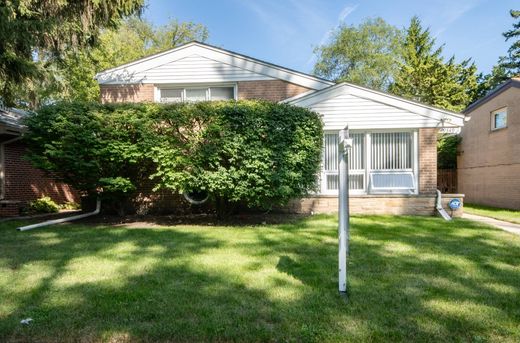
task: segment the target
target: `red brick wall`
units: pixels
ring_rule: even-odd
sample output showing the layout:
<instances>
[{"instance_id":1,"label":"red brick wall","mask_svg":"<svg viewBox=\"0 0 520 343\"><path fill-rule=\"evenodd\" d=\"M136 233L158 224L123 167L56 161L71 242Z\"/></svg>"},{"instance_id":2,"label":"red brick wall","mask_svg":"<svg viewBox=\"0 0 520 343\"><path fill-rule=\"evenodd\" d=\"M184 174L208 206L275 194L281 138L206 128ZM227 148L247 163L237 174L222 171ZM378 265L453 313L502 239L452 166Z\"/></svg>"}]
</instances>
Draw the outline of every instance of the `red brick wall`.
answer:
<instances>
[{"instance_id":1,"label":"red brick wall","mask_svg":"<svg viewBox=\"0 0 520 343\"><path fill-rule=\"evenodd\" d=\"M237 86L238 90L238 99L263 99L276 102L310 91L311 89L280 80L267 80L265 81L246 81L238 82Z\"/></svg>"},{"instance_id":2,"label":"red brick wall","mask_svg":"<svg viewBox=\"0 0 520 343\"><path fill-rule=\"evenodd\" d=\"M311 89L284 81L280 80L267 80L263 81L242 81L237 83L238 95L238 99L263 99L277 102L306 92L310 91ZM154 102L154 84L133 84L131 85L100 85L101 99L102 103L119 102Z\"/></svg>"},{"instance_id":3,"label":"red brick wall","mask_svg":"<svg viewBox=\"0 0 520 343\"><path fill-rule=\"evenodd\" d=\"M13 213L13 202L18 202L16 208L25 203L39 198L44 196L48 196L58 203L64 203L70 201L79 202L79 196L71 187L63 183L57 181L46 175L43 171L33 168L29 162L22 157L25 152L25 147L22 142L19 141L4 145L4 164L5 186L5 197L1 202L5 203L0 206L0 216L7 215L15 215L18 213Z\"/></svg>"},{"instance_id":4,"label":"red brick wall","mask_svg":"<svg viewBox=\"0 0 520 343\"><path fill-rule=\"evenodd\" d=\"M130 85L100 85L101 103L125 102L154 102L154 84L132 84Z\"/></svg>"},{"instance_id":5,"label":"red brick wall","mask_svg":"<svg viewBox=\"0 0 520 343\"><path fill-rule=\"evenodd\" d=\"M419 130L419 193L424 194L430 194L435 193L437 186L437 128L425 128Z\"/></svg>"}]
</instances>

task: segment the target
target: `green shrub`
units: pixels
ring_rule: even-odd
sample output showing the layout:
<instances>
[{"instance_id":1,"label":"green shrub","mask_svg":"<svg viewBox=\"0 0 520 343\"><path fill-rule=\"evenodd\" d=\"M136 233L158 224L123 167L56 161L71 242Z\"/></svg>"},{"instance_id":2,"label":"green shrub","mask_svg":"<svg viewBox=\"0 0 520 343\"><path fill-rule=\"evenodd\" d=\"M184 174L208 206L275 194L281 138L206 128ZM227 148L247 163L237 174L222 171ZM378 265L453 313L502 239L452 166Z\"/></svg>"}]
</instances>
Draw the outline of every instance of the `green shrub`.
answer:
<instances>
[{"instance_id":1,"label":"green shrub","mask_svg":"<svg viewBox=\"0 0 520 343\"><path fill-rule=\"evenodd\" d=\"M81 209L81 205L75 202L67 202L63 204L61 204L59 205L60 209L65 210L77 210Z\"/></svg>"},{"instance_id":2,"label":"green shrub","mask_svg":"<svg viewBox=\"0 0 520 343\"><path fill-rule=\"evenodd\" d=\"M38 213L55 213L59 212L60 208L58 204L57 204L49 197L43 197L29 203L29 207L30 211Z\"/></svg>"},{"instance_id":3,"label":"green shrub","mask_svg":"<svg viewBox=\"0 0 520 343\"><path fill-rule=\"evenodd\" d=\"M31 160L36 166L52 172L80 191L92 194L102 190L104 197L122 199L130 197L140 185L151 178L156 182L157 188L166 188L179 193L197 191L208 192L221 214L230 209L233 204L242 203L251 207L269 207L286 203L289 199L303 196L316 187L316 175L319 170L322 139L322 124L318 114L300 107L263 101L223 101L173 104L103 104L61 103L45 107L28 120L29 132L27 136Z\"/></svg>"}]
</instances>

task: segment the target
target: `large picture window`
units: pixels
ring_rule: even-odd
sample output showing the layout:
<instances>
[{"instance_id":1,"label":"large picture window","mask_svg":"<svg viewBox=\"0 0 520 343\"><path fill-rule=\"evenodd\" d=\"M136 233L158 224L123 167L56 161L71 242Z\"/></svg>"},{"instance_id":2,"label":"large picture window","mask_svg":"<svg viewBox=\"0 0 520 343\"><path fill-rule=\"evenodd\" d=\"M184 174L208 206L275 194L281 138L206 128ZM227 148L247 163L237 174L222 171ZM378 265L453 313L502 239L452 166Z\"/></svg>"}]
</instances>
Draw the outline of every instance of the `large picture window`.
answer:
<instances>
[{"instance_id":1,"label":"large picture window","mask_svg":"<svg viewBox=\"0 0 520 343\"><path fill-rule=\"evenodd\" d=\"M353 144L349 158L349 187L352 193L414 193L416 189L416 172L415 168L416 158L416 135L411 131L404 131L400 132L352 132ZM339 186L338 169L339 160L338 143L338 132L324 134L323 168L321 178L322 194L336 194Z\"/></svg>"}]
</instances>

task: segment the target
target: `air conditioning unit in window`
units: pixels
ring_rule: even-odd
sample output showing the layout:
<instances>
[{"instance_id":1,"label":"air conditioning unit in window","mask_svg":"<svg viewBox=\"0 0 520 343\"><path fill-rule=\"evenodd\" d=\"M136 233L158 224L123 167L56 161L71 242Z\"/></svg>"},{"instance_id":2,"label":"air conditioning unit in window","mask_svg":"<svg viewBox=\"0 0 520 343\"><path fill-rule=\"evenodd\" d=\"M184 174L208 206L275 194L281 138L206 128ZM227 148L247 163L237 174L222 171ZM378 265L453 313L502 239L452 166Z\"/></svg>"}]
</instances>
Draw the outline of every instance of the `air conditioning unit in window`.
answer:
<instances>
[{"instance_id":1,"label":"air conditioning unit in window","mask_svg":"<svg viewBox=\"0 0 520 343\"><path fill-rule=\"evenodd\" d=\"M413 172L409 171L371 171L370 174L370 189L376 192L401 193L413 193L416 187L415 184L415 178Z\"/></svg>"}]
</instances>

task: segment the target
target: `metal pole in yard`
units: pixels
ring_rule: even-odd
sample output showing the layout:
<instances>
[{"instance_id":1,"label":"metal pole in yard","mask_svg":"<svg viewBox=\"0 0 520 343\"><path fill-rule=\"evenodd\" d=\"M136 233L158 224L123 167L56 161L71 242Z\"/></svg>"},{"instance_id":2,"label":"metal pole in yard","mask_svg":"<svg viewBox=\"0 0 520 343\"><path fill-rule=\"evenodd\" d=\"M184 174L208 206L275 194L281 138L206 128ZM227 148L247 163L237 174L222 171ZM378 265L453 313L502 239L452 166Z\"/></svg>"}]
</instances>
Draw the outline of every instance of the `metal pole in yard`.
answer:
<instances>
[{"instance_id":1,"label":"metal pole in yard","mask_svg":"<svg viewBox=\"0 0 520 343\"><path fill-rule=\"evenodd\" d=\"M347 286L347 261L349 250L349 186L348 163L348 155L352 146L352 140L349 136L348 125L339 134L339 201L339 210L338 208L339 219L339 292L344 295L346 294Z\"/></svg>"}]
</instances>

